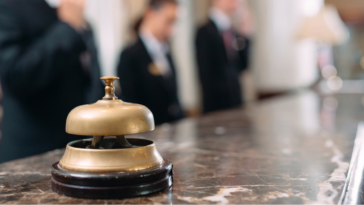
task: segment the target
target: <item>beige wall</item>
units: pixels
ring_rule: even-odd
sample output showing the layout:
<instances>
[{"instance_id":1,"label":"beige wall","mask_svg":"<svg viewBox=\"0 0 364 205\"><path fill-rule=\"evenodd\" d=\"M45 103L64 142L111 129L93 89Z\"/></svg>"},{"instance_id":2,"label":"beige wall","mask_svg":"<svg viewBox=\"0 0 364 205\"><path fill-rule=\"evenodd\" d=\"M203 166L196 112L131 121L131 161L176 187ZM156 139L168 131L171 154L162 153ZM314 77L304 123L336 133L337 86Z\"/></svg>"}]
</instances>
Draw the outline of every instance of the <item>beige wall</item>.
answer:
<instances>
[{"instance_id":1,"label":"beige wall","mask_svg":"<svg viewBox=\"0 0 364 205\"><path fill-rule=\"evenodd\" d=\"M125 0L116 1L114 0L87 0L86 3L86 9L85 14L86 18L91 25L94 31L95 38L98 49L99 59L101 68L101 75L116 75L116 71L115 69L119 59L119 53L125 42L124 39L126 37L125 33L124 22L126 18L125 5L124 6Z\"/></svg>"},{"instance_id":2,"label":"beige wall","mask_svg":"<svg viewBox=\"0 0 364 205\"><path fill-rule=\"evenodd\" d=\"M194 22L196 26L203 24L207 19L207 15L209 8L211 4L211 0L191 0L193 1L193 5L194 21L196 22Z\"/></svg>"},{"instance_id":3,"label":"beige wall","mask_svg":"<svg viewBox=\"0 0 364 205\"><path fill-rule=\"evenodd\" d=\"M299 26L306 14L316 7L318 7L317 13L324 2L321 0L261 0L257 1L253 0L251 3L253 9L256 28L254 38L254 42L252 56L252 68L255 88L262 93L272 93L286 91L310 86L317 80L318 75L316 49L316 45L314 41L310 40L298 40L296 36Z\"/></svg>"},{"instance_id":4,"label":"beige wall","mask_svg":"<svg viewBox=\"0 0 364 205\"><path fill-rule=\"evenodd\" d=\"M135 34L133 31L133 27L136 22L142 15L147 4L148 0L123 0L127 3L125 3L127 15L127 19L125 22L125 26L127 29L125 32L127 37L126 38L125 40L127 44L133 42L135 39Z\"/></svg>"}]
</instances>

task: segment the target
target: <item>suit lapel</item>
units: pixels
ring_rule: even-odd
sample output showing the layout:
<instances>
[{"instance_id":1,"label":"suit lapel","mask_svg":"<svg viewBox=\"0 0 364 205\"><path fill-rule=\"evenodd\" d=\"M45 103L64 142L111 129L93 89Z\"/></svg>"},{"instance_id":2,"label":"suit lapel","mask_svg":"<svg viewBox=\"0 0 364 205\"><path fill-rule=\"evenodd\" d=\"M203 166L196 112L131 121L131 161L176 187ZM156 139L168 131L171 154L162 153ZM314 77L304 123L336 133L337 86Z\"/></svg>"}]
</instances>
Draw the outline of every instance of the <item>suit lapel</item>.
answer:
<instances>
[{"instance_id":1,"label":"suit lapel","mask_svg":"<svg viewBox=\"0 0 364 205\"><path fill-rule=\"evenodd\" d=\"M222 35L219 31L215 23L210 19L209 21L210 27L211 32L213 33L214 37L217 41L215 41L219 43L218 44L219 50L223 52L223 55L226 61L228 61L227 53L224 43Z\"/></svg>"},{"instance_id":2,"label":"suit lapel","mask_svg":"<svg viewBox=\"0 0 364 205\"><path fill-rule=\"evenodd\" d=\"M168 59L170 62L173 75L172 79L168 80L166 79L161 75L157 73L153 73L153 69L154 70L158 68L151 68L155 66L156 66L153 61L145 46L143 42L139 37L138 40L138 46L139 44L142 52L141 53L141 54L143 58L147 59L147 66L144 68L142 68L147 70L145 71L152 75L152 78L160 85L162 89L166 91L168 95L172 97L174 95L173 88L170 81L174 82L173 81L174 75L174 71L173 64L171 61L170 57L168 55Z\"/></svg>"}]
</instances>

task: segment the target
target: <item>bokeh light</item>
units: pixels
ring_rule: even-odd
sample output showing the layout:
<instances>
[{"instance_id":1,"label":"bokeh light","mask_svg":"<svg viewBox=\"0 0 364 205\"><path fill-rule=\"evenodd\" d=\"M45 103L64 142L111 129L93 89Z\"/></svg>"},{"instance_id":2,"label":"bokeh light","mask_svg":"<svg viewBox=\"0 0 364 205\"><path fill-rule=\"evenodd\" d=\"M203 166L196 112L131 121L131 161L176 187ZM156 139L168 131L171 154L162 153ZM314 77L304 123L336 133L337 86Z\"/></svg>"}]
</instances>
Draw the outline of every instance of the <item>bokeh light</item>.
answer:
<instances>
[{"instance_id":1,"label":"bokeh light","mask_svg":"<svg viewBox=\"0 0 364 205\"><path fill-rule=\"evenodd\" d=\"M339 77L337 76L333 76L328 79L327 84L328 88L334 91L340 90L341 89L343 85L343 80Z\"/></svg>"}]
</instances>

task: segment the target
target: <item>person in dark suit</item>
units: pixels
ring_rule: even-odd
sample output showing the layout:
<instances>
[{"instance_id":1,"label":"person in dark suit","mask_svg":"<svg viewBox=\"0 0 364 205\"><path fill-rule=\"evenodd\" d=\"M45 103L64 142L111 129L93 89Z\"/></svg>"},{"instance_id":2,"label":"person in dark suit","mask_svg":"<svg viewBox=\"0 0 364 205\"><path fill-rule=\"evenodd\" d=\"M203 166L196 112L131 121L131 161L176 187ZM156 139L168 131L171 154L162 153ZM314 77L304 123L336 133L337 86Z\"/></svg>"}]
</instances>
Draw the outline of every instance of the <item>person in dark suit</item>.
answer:
<instances>
[{"instance_id":1,"label":"person in dark suit","mask_svg":"<svg viewBox=\"0 0 364 205\"><path fill-rule=\"evenodd\" d=\"M209 19L207 23L198 29L197 36L195 41L199 75L202 87L203 95L203 112L206 113L223 109L233 108L242 104L242 99L239 78L239 73L248 67L249 40L242 37L233 29L230 17L235 11L237 4L236 0L213 0L213 5L209 14Z\"/></svg>"},{"instance_id":2,"label":"person in dark suit","mask_svg":"<svg viewBox=\"0 0 364 205\"><path fill-rule=\"evenodd\" d=\"M92 83L100 77L98 66L87 66L85 55L95 55L88 53L87 45L91 43L83 37L84 18L83 20L84 0L61 0L58 9L51 8L45 0L0 0L0 78L3 91L3 108L4 112L1 130L2 134L0 145L0 162L3 162L32 155L59 148L65 147L67 143L78 138L65 133L65 124L68 113L77 106L87 103L86 98L91 102L102 96L100 83L100 90L90 90L97 88ZM99 97L96 92L100 92ZM93 97L87 93L95 95Z\"/></svg>"},{"instance_id":3,"label":"person in dark suit","mask_svg":"<svg viewBox=\"0 0 364 205\"><path fill-rule=\"evenodd\" d=\"M183 118L182 110L178 99L175 67L169 51L168 43L177 14L177 3L173 0L151 0L147 9L141 21L139 21L136 29L138 33L138 38L136 42L124 50L121 55L118 70L122 92L121 98L125 101L144 105L150 109L153 113L156 125L170 122Z\"/></svg>"}]
</instances>

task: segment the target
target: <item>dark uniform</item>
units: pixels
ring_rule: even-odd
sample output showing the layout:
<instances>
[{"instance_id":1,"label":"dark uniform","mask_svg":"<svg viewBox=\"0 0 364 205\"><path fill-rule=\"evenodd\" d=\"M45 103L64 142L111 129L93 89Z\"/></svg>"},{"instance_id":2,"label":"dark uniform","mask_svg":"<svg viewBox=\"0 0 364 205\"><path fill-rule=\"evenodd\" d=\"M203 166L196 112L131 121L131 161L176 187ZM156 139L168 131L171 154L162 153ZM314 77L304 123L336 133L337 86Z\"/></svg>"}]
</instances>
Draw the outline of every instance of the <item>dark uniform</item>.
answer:
<instances>
[{"instance_id":1,"label":"dark uniform","mask_svg":"<svg viewBox=\"0 0 364 205\"><path fill-rule=\"evenodd\" d=\"M232 108L241 105L242 101L239 77L240 72L247 68L248 62L249 40L243 38L237 35L236 31L230 30L222 33L221 34L213 21L209 20L207 24L198 29L196 40L197 62L198 60L199 75L202 87L203 95L203 109L204 113L210 112L218 110Z\"/></svg>"},{"instance_id":2,"label":"dark uniform","mask_svg":"<svg viewBox=\"0 0 364 205\"><path fill-rule=\"evenodd\" d=\"M65 124L68 113L74 108L87 102L86 97L91 103L101 96L102 84L96 85L96 79L100 77L98 65L89 66L87 71L81 63L80 56L87 50L87 46L90 42L86 40L68 24L59 21L56 11L50 7L44 0L0 0L0 76L3 93L3 105L4 113L1 130L2 134L0 146L0 162L28 156L59 148L65 147L68 142L78 138L65 133Z\"/></svg>"},{"instance_id":3,"label":"dark uniform","mask_svg":"<svg viewBox=\"0 0 364 205\"><path fill-rule=\"evenodd\" d=\"M121 98L125 101L144 105L150 109L153 113L156 125L163 123L172 122L181 119L183 116L182 110L178 99L176 78L176 74L173 61L168 53L167 57L171 70L168 76L161 75L156 67L141 38L138 38L137 42L122 52L118 69L118 74L120 78L122 93Z\"/></svg>"}]
</instances>

